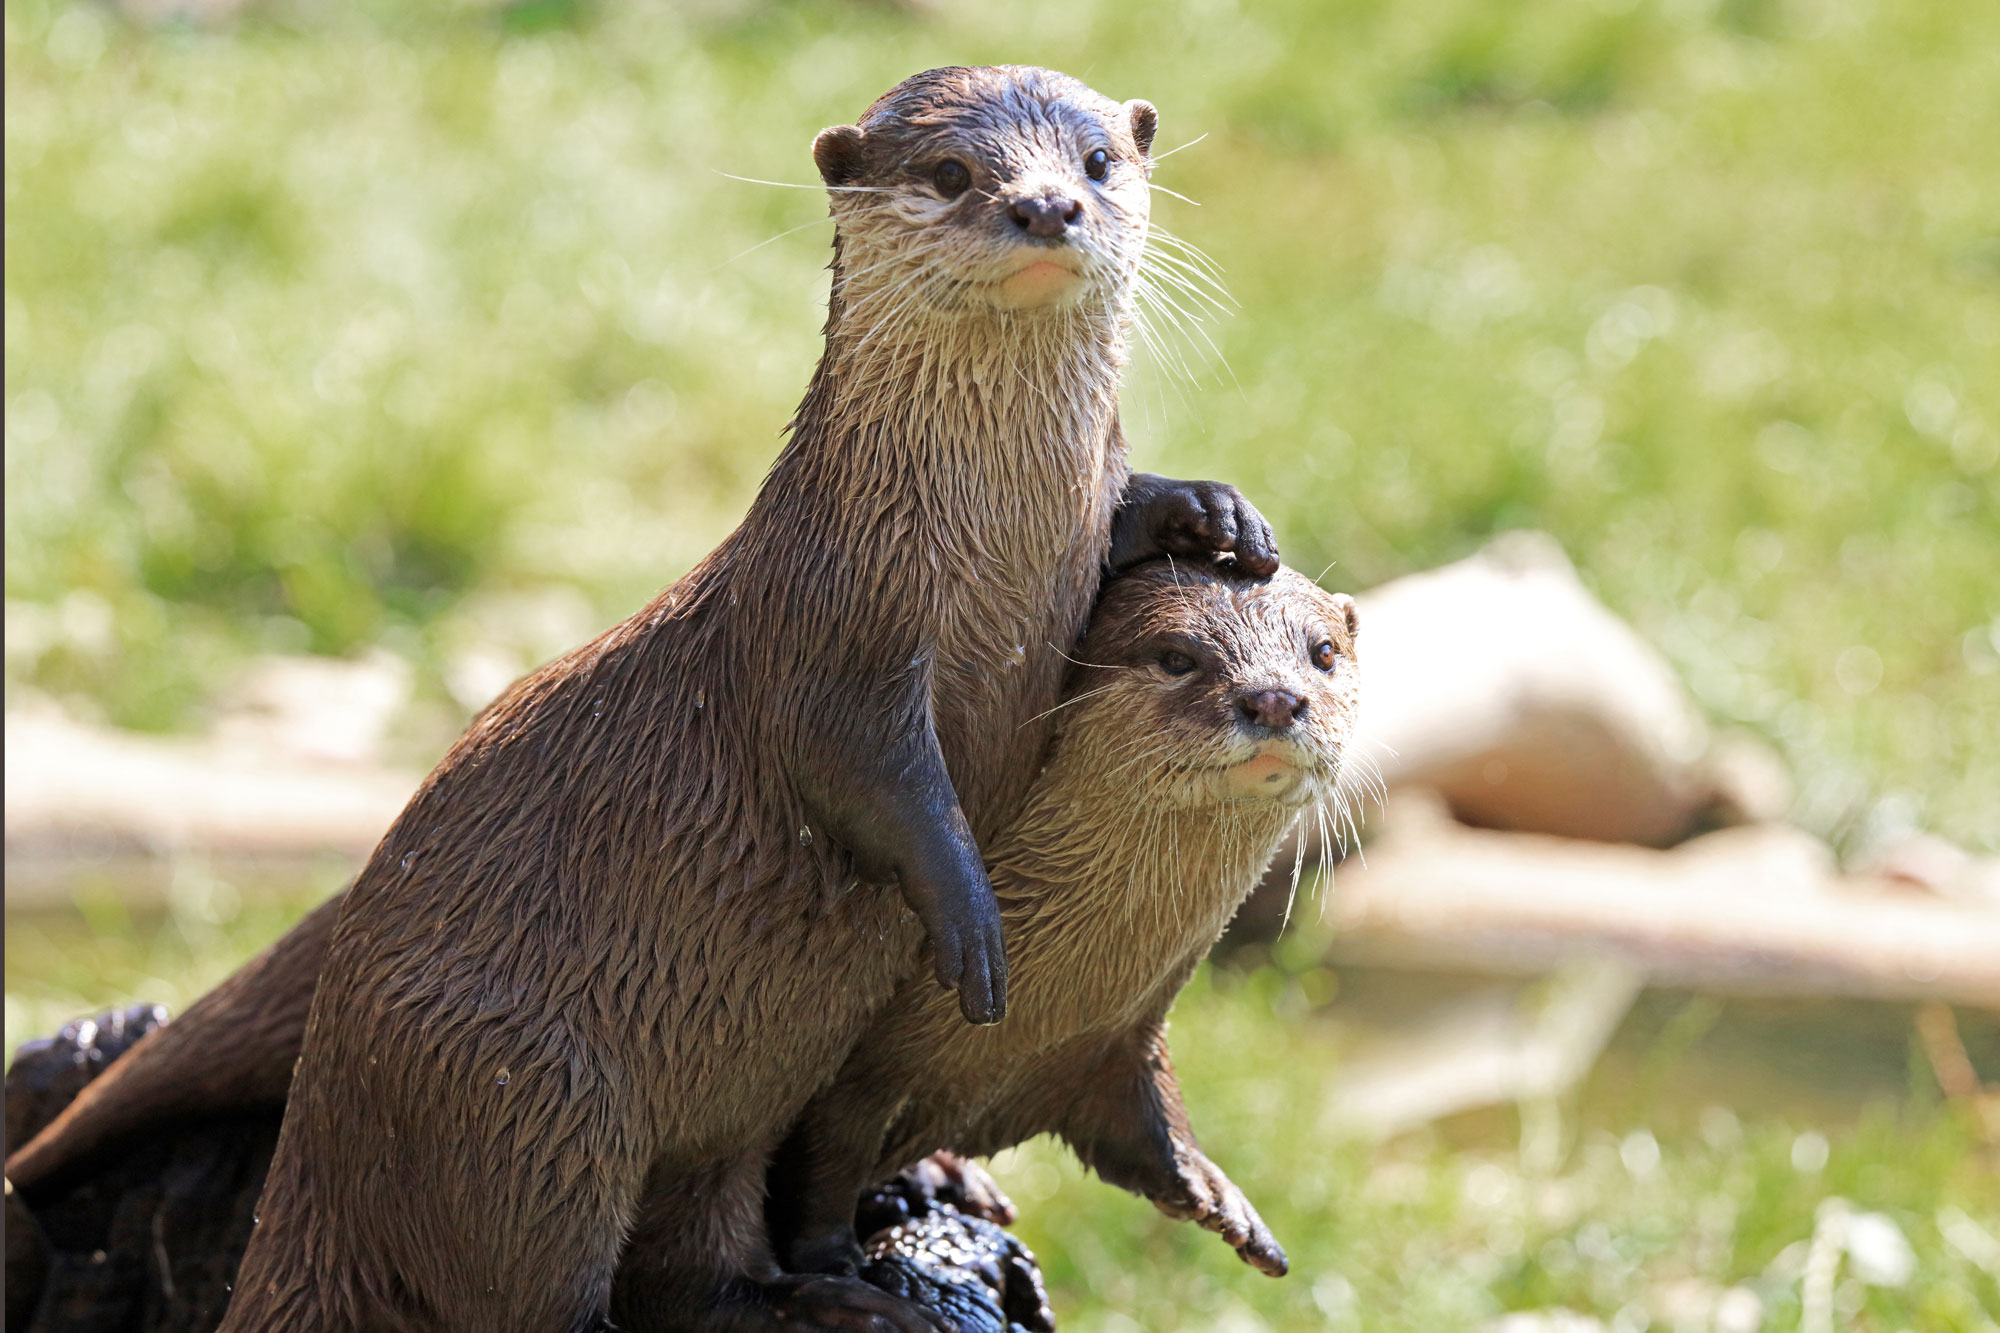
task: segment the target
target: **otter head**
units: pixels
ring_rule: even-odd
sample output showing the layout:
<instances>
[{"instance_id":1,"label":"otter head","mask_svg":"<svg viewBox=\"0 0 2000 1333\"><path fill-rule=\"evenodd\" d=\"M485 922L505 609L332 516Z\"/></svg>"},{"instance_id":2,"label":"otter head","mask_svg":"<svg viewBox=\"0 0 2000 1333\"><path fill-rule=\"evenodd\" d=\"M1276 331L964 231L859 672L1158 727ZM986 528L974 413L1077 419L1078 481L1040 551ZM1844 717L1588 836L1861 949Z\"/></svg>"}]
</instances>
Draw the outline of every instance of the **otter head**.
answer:
<instances>
[{"instance_id":1,"label":"otter head","mask_svg":"<svg viewBox=\"0 0 2000 1333\"><path fill-rule=\"evenodd\" d=\"M1083 732L1108 739L1104 755L1088 759L1141 798L1184 808L1247 803L1297 808L1333 795L1358 712L1357 613L1352 597L1326 592L1287 567L1265 581L1235 575L1225 567L1201 568L1162 561L1141 566L1106 583L1078 657L1082 663L1067 691L1080 713L1062 724L1065 739Z\"/></svg>"},{"instance_id":2,"label":"otter head","mask_svg":"<svg viewBox=\"0 0 2000 1333\"><path fill-rule=\"evenodd\" d=\"M827 128L814 139L812 154L834 200L843 299L851 306L876 295L885 308L964 312L1069 309L1094 301L1122 310L1141 260L1150 210L1148 183L1156 113L1146 101L1115 103L1067 75L1035 67L934 69L907 79L875 102L856 125Z\"/></svg>"}]
</instances>

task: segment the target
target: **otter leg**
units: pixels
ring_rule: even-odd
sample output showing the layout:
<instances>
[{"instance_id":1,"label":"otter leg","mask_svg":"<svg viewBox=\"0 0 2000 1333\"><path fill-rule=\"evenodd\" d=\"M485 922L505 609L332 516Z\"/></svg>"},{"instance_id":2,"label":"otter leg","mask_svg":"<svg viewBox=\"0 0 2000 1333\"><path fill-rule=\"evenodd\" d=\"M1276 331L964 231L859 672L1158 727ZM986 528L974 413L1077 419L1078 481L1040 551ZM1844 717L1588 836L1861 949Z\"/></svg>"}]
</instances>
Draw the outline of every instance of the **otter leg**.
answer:
<instances>
[{"instance_id":1,"label":"otter leg","mask_svg":"<svg viewBox=\"0 0 2000 1333\"><path fill-rule=\"evenodd\" d=\"M871 881L898 880L904 897L922 920L934 951L936 978L948 989L957 989L962 1014L973 1024L995 1024L1005 1015L1007 970L998 904L939 746L931 716L929 673L920 660L900 678L853 690L830 692L813 711L818 730L793 768L809 811L852 855L857 872ZM868 719L887 726L892 735L861 728Z\"/></svg>"},{"instance_id":2,"label":"otter leg","mask_svg":"<svg viewBox=\"0 0 2000 1333\"><path fill-rule=\"evenodd\" d=\"M1271 1276L1283 1276L1288 1264L1283 1251L1243 1192L1198 1148L1169 1058L1163 1027L1156 1022L1134 1034L1089 1075L1089 1088L1070 1108L1059 1131L1086 1164L1107 1181L1148 1199L1167 1216L1192 1221L1222 1236L1246 1262Z\"/></svg>"},{"instance_id":3,"label":"otter leg","mask_svg":"<svg viewBox=\"0 0 2000 1333\"><path fill-rule=\"evenodd\" d=\"M767 1154L758 1150L690 1175L656 1168L634 1222L614 1284L611 1310L626 1333L772 1333L805 1329L851 1330L855 1333L948 1333L948 1325L924 1309L853 1278L781 1273L771 1254L763 1213Z\"/></svg>"},{"instance_id":4,"label":"otter leg","mask_svg":"<svg viewBox=\"0 0 2000 1333\"><path fill-rule=\"evenodd\" d=\"M1173 480L1153 474L1136 473L1129 479L1113 518L1108 566L1119 571L1159 555L1210 557L1224 553L1232 554L1238 569L1263 579L1278 569L1278 550L1270 527L1257 510L1233 486L1218 482Z\"/></svg>"},{"instance_id":5,"label":"otter leg","mask_svg":"<svg viewBox=\"0 0 2000 1333\"><path fill-rule=\"evenodd\" d=\"M872 1183L889 1126L904 1098L892 1079L845 1073L807 1106L772 1166L768 1210L777 1244L788 1269L800 1273L854 1274L865 1257L854 1225L858 1201Z\"/></svg>"}]
</instances>

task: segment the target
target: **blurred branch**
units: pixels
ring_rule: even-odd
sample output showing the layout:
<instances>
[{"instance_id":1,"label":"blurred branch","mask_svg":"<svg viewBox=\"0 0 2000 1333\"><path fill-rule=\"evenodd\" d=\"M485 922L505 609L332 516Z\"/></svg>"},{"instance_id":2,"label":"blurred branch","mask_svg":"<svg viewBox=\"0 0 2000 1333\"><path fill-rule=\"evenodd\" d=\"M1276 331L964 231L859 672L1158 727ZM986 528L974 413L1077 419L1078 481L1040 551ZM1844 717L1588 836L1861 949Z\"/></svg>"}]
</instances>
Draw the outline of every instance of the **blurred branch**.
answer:
<instances>
[{"instance_id":1,"label":"blurred branch","mask_svg":"<svg viewBox=\"0 0 2000 1333\"><path fill-rule=\"evenodd\" d=\"M396 771L365 760L340 760L291 752L275 746L142 736L83 725L54 715L13 715L6 724L5 841L9 908L64 902L80 875L112 879L129 898L164 892L176 860L198 856L219 871L243 872L251 879L301 872L332 857L360 864L416 788L421 775Z\"/></svg>"},{"instance_id":2,"label":"blurred branch","mask_svg":"<svg viewBox=\"0 0 2000 1333\"><path fill-rule=\"evenodd\" d=\"M1883 889L1886 882L1841 878L1825 845L1794 829L1758 825L1710 834L1669 852L1462 828L1413 796L1391 805L1384 836L1369 846L1366 866L1343 865L1328 910L1339 961L1476 973L1539 974L1582 952L1621 960L1657 984L1728 994L1848 996L2000 1006L2000 913L1981 905Z\"/></svg>"},{"instance_id":3,"label":"blurred branch","mask_svg":"<svg viewBox=\"0 0 2000 1333\"><path fill-rule=\"evenodd\" d=\"M1964 1045L1954 1013L1949 1005L1937 1001L1920 1006L1916 1018L1916 1025L1923 1050L1941 1089L1948 1098L1969 1108L1987 1144L2000 1144L2000 1090L1989 1090L1983 1085Z\"/></svg>"},{"instance_id":4,"label":"blurred branch","mask_svg":"<svg viewBox=\"0 0 2000 1333\"><path fill-rule=\"evenodd\" d=\"M1398 1044L1394 1052L1346 1063L1329 1117L1340 1128L1384 1139L1463 1110L1511 1102L1548 1103L1583 1079L1644 986L1644 976L1614 959L1579 959L1567 964L1527 999L1510 989L1484 992L1439 1011L1424 1033Z\"/></svg>"}]
</instances>

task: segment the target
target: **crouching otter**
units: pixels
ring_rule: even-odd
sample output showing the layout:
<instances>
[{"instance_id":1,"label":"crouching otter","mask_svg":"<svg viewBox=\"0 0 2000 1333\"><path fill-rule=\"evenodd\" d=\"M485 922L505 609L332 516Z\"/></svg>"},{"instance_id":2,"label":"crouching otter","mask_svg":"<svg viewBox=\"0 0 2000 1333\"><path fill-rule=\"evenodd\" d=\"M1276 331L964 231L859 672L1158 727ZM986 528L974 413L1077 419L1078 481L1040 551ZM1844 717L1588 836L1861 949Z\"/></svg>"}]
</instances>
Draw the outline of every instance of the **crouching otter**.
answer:
<instances>
[{"instance_id":1,"label":"crouching otter","mask_svg":"<svg viewBox=\"0 0 2000 1333\"><path fill-rule=\"evenodd\" d=\"M799 1271L851 1272L861 1256L851 1223L860 1190L942 1147L983 1156L1044 1132L1060 1135L1097 1174L1217 1233L1264 1273L1283 1274L1286 1259L1253 1207L1195 1143L1169 1058L1163 1020L1173 999L1306 810L1334 796L1358 707L1355 603L1284 569L1267 583L1161 562L1108 583L1079 652L1046 764L1019 818L986 847L1013 963L1011 1017L998 1028L967 1028L931 988L905 983L854 1048L834 1082L813 1100L777 1161L771 1207L790 1265Z\"/></svg>"}]
</instances>

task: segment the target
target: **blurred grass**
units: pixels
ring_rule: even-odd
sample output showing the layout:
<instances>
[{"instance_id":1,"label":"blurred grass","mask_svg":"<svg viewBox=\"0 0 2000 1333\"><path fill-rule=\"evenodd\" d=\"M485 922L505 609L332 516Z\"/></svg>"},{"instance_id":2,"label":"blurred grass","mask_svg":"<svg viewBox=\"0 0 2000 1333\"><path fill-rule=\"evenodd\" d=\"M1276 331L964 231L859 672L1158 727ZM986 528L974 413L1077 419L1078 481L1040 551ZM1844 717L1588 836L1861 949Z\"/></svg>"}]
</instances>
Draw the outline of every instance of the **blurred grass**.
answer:
<instances>
[{"instance_id":1,"label":"blurred grass","mask_svg":"<svg viewBox=\"0 0 2000 1333\"><path fill-rule=\"evenodd\" d=\"M1665 1021L1628 1020L1617 1046L1583 1090L1533 1114L1558 1125L1558 1152L1534 1166L1514 1110L1483 1112L1376 1147L1337 1136L1324 1117L1339 1075L1339 981L1321 965L1326 937L1308 920L1271 950L1253 948L1199 972L1172 1015L1173 1053L1203 1145L1252 1199L1288 1250L1292 1273L1276 1282L1243 1266L1219 1239L1095 1180L1053 1141L1039 1139L999 1157L994 1169L1022 1209L1021 1233L1043 1262L1061 1327L1073 1333L1332 1330L1429 1333L1469 1330L1510 1310L1561 1307L1596 1316L1617 1333L1713 1327L1685 1315L1691 1303L1742 1286L1762 1304L1764 1333L1799 1329L1800 1268L1820 1208L1830 1197L1887 1217L1910 1243L1917 1267L1902 1286L1867 1286L1847 1263L1837 1290L1838 1328L1868 1332L1991 1333L2000 1317L2000 1277L1943 1236L1959 1217L2000 1236L2000 1174L1965 1122L1938 1105L1931 1076L1912 1049L1907 1073L1851 1041L1830 1014L1819 1032L1831 1055L1781 1097L1762 1086L1694 1087L1721 1004L1685 1001ZM6 938L8 1049L73 1017L144 998L180 1008L301 914L319 894L251 892L188 869L178 880L167 915L132 918L113 893L85 895L75 912L12 919ZM1706 1061L1712 1077L1770 1057L1769 1045Z\"/></svg>"},{"instance_id":2,"label":"blurred grass","mask_svg":"<svg viewBox=\"0 0 2000 1333\"><path fill-rule=\"evenodd\" d=\"M1136 368L1127 410L1142 465L1238 481L1274 518L1291 561L1355 588L1466 553L1496 530L1532 524L1557 534L1597 590L1676 660L1713 716L1777 740L1803 778L1798 817L1823 834L1861 842L1914 823L2000 850L2000 67L2000 15L1947 0L1587 0L1128 5L1092 0L917 11L845 3L282 7L227 31L130 29L104 8L24 0L6 7L6 682L130 726L183 727L245 652L389 646L415 659L435 699L476 649L523 669L626 613L713 545L746 505L815 357L828 237L817 192L744 185L716 173L810 182L807 139L910 71L945 61L1036 60L1161 104L1163 148L1209 136L1161 165L1160 219L1222 262L1243 312L1211 329L1230 365L1179 386L1155 364Z\"/></svg>"},{"instance_id":3,"label":"blurred grass","mask_svg":"<svg viewBox=\"0 0 2000 1333\"><path fill-rule=\"evenodd\" d=\"M1849 843L1919 824L2000 851L2000 16L1945 0L1585 0L1123 5L1090 0L918 11L846 3L284 7L225 31L126 28L107 8L21 0L6 6L6 688L139 728L194 726L215 686L249 652L391 648L415 661L431 699L478 703L481 654L521 670L627 613L716 542L748 503L816 354L827 244L821 196L723 179L812 180L805 144L905 74L936 63L1032 60L1161 105L1163 149L1209 136L1161 164L1158 218L1223 264L1242 313L1209 328L1229 363L1182 384L1142 357L1126 412L1142 465L1238 481L1274 518L1291 562L1353 589L1458 556L1511 526L1553 531L1599 593L1674 659L1714 718L1771 736L1802 776L1799 819ZM1293 1277L1262 1280L1211 1238L1083 1177L1059 1150L1034 1144L1003 1163L1070 1329L1461 1329L1506 1309L1565 1303L1628 1331L1673 1282L1747 1283L1767 1300L1772 1331L1798 1327L1794 1250L1831 1193L1891 1216L1918 1250L1920 1277L1904 1289L1842 1287L1857 1329L1992 1329L2000 1288L1938 1233L1953 1207L2000 1231L1993 1171L1918 1079L1856 1124L1802 1124L1753 1105L1707 1115L1629 1094L1568 1111L1569 1151L1552 1170L1525 1169L1505 1125L1370 1149L1328 1138L1316 1119L1331 1077L1315 972L1206 970L1176 1011L1175 1049L1204 1138L1292 1248ZM6 1043L135 997L185 1005L304 907L186 871L165 921L130 918L110 891L84 896L77 917L9 919Z\"/></svg>"}]
</instances>

